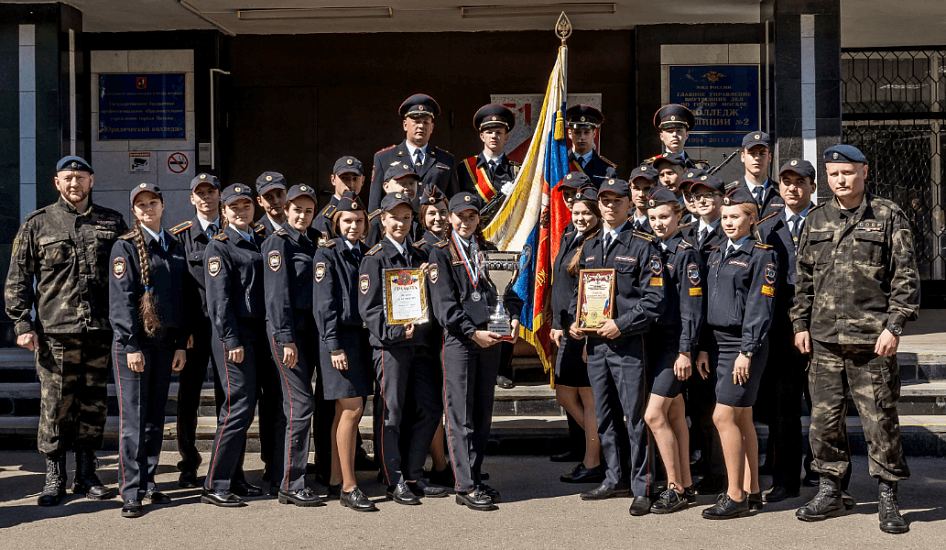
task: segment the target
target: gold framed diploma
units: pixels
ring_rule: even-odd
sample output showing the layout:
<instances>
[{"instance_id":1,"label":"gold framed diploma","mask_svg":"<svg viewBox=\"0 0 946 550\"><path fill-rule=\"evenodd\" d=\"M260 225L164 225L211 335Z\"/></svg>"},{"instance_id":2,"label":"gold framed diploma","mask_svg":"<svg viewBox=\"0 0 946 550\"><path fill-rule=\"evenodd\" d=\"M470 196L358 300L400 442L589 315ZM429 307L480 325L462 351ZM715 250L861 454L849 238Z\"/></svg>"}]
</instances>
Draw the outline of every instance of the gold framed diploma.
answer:
<instances>
[{"instance_id":1,"label":"gold framed diploma","mask_svg":"<svg viewBox=\"0 0 946 550\"><path fill-rule=\"evenodd\" d=\"M591 332L597 332L606 320L613 319L615 284L615 269L584 269L579 272L578 291L578 305L576 315L579 330Z\"/></svg>"},{"instance_id":2,"label":"gold framed diploma","mask_svg":"<svg viewBox=\"0 0 946 550\"><path fill-rule=\"evenodd\" d=\"M423 269L386 269L383 274L384 282L384 300L387 322L390 326L411 324L421 324L427 322L429 318L428 302L426 288L426 278Z\"/></svg>"}]
</instances>

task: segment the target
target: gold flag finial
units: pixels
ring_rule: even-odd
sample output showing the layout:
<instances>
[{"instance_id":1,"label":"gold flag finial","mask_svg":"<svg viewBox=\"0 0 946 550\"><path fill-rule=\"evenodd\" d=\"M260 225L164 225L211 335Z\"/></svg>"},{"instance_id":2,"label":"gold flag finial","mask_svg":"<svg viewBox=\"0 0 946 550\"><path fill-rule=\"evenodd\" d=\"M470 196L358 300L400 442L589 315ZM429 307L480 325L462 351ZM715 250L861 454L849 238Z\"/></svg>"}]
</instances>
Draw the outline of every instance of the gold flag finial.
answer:
<instances>
[{"instance_id":1,"label":"gold flag finial","mask_svg":"<svg viewBox=\"0 0 946 550\"><path fill-rule=\"evenodd\" d=\"M562 11L555 27L555 34L561 41L563 46L565 45L566 41L570 36L572 32L572 26L570 21L564 11Z\"/></svg>"}]
</instances>

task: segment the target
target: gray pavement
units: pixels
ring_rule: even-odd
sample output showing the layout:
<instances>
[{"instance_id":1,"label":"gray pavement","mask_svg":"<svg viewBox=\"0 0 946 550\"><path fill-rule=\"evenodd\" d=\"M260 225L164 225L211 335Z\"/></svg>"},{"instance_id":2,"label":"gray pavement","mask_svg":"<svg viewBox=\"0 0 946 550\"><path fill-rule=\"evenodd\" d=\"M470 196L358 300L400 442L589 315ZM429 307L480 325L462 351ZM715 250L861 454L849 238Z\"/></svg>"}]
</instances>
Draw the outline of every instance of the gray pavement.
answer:
<instances>
[{"instance_id":1,"label":"gray pavement","mask_svg":"<svg viewBox=\"0 0 946 550\"><path fill-rule=\"evenodd\" d=\"M617 548L744 549L878 549L943 548L946 537L946 465L942 459L910 458L913 478L901 487L901 501L912 532L898 536L882 534L877 527L875 481L867 476L867 457L857 456L851 492L858 504L851 515L815 524L805 524L794 518L794 510L814 494L814 488L803 488L802 498L766 506L765 511L751 518L725 521L702 520L700 510L712 504L712 497L701 497L698 505L672 515L632 518L628 513L630 498L584 503L576 494L589 487L563 484L557 479L570 465L553 464L545 457L519 456L488 456L485 469L492 475L489 484L502 491L504 501L497 512L473 512L455 504L452 494L448 499L428 499L419 507L406 507L384 500L384 489L368 472L360 473L362 488L381 510L374 514L358 514L331 501L327 507L305 509L281 505L272 497L252 499L246 508L224 509L198 503L198 490L177 488L176 453L163 453L158 485L174 499L172 505L147 508L143 518L121 519L119 499L99 503L69 494L61 507L41 508L34 504L45 474L41 457L37 452L0 452L0 549L52 548L57 549L119 548L124 549L269 549L486 548L547 549ZM103 481L113 486L119 473L114 453L101 456ZM258 483L261 465L254 455L247 458L247 473L250 480Z\"/></svg>"}]
</instances>

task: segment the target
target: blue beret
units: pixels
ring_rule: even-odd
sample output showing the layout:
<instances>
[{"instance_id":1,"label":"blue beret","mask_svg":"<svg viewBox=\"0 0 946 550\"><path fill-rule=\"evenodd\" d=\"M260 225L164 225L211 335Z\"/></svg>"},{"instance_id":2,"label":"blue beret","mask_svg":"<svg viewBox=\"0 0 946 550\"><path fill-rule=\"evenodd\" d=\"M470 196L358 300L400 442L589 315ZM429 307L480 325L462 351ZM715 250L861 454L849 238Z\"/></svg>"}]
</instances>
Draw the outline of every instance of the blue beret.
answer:
<instances>
[{"instance_id":1,"label":"blue beret","mask_svg":"<svg viewBox=\"0 0 946 550\"><path fill-rule=\"evenodd\" d=\"M90 175L95 173L87 161L78 156L66 156L57 163L57 172L64 171L81 171L88 172Z\"/></svg>"},{"instance_id":2,"label":"blue beret","mask_svg":"<svg viewBox=\"0 0 946 550\"><path fill-rule=\"evenodd\" d=\"M855 163L868 164L867 159L859 149L853 146L844 144L840 144L829 148L824 151L824 157L825 163Z\"/></svg>"}]
</instances>

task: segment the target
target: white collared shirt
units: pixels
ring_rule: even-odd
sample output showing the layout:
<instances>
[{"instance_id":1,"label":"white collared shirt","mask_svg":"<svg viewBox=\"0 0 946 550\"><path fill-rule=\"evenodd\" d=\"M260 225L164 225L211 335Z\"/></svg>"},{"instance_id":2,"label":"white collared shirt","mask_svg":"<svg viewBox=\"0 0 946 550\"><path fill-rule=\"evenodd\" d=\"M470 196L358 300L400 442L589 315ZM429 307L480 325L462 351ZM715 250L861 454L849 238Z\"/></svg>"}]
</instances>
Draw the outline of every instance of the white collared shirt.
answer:
<instances>
[{"instance_id":1,"label":"white collared shirt","mask_svg":"<svg viewBox=\"0 0 946 550\"><path fill-rule=\"evenodd\" d=\"M699 222L698 232L707 234L714 232L716 228L719 224L721 218L717 218L715 221L708 224L700 217Z\"/></svg>"},{"instance_id":2,"label":"white collared shirt","mask_svg":"<svg viewBox=\"0 0 946 550\"><path fill-rule=\"evenodd\" d=\"M786 225L791 232L794 228L794 224L791 219L795 214L786 206L784 209L784 214L786 221ZM797 215L801 217L803 224L806 220L809 212L813 205L813 203L810 203L809 206L799 213Z\"/></svg>"},{"instance_id":3,"label":"white collared shirt","mask_svg":"<svg viewBox=\"0 0 946 550\"><path fill-rule=\"evenodd\" d=\"M427 154L428 144L420 148L415 147L408 141L406 141L406 146L408 150L410 157L411 162L415 162L415 152L419 149L422 153L422 161L426 160Z\"/></svg>"},{"instance_id":4,"label":"white collared shirt","mask_svg":"<svg viewBox=\"0 0 946 550\"><path fill-rule=\"evenodd\" d=\"M405 251L405 245L398 243L392 238L388 235L384 237L389 240L395 247L401 255L404 255ZM347 238L346 241L347 243Z\"/></svg>"},{"instance_id":5,"label":"white collared shirt","mask_svg":"<svg viewBox=\"0 0 946 550\"><path fill-rule=\"evenodd\" d=\"M219 217L213 221L209 221L200 216L196 216L203 232L206 232L208 228L211 224L215 225L219 231L220 226L220 222Z\"/></svg>"},{"instance_id":6,"label":"white collared shirt","mask_svg":"<svg viewBox=\"0 0 946 550\"><path fill-rule=\"evenodd\" d=\"M144 224L140 224L141 229L146 232L155 240L162 244L163 248L166 241L167 240L162 238L164 233L163 228L159 230L160 234L153 231Z\"/></svg>"},{"instance_id":7,"label":"white collared shirt","mask_svg":"<svg viewBox=\"0 0 946 550\"><path fill-rule=\"evenodd\" d=\"M233 226L233 229L237 231L243 238L249 242L253 242L252 236L250 233L242 231L235 226Z\"/></svg>"},{"instance_id":8,"label":"white collared shirt","mask_svg":"<svg viewBox=\"0 0 946 550\"><path fill-rule=\"evenodd\" d=\"M265 216L273 228L274 231L278 230L282 228L282 224L279 223L270 218L268 214Z\"/></svg>"}]
</instances>

